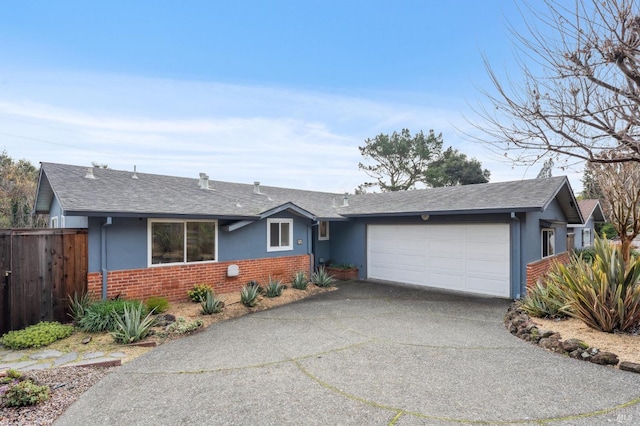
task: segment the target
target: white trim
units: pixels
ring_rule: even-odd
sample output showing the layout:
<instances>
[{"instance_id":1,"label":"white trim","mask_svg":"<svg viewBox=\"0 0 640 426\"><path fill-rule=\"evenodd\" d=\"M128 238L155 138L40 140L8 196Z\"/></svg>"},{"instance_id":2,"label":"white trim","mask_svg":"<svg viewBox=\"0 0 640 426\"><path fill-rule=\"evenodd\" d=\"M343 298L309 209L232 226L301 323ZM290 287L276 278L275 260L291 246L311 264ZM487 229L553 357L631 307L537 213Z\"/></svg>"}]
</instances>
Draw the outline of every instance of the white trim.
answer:
<instances>
[{"instance_id":1,"label":"white trim","mask_svg":"<svg viewBox=\"0 0 640 426\"><path fill-rule=\"evenodd\" d=\"M59 218L56 216L52 216L50 219L50 228L58 228L59 226Z\"/></svg>"},{"instance_id":2,"label":"white trim","mask_svg":"<svg viewBox=\"0 0 640 426\"><path fill-rule=\"evenodd\" d=\"M289 251L293 250L293 219L273 218L275 219L267 219L267 252L284 251ZM280 224L279 229L280 235L281 235L282 224L288 224L289 230L289 240L287 246L271 246L271 225L275 223Z\"/></svg>"},{"instance_id":3,"label":"white trim","mask_svg":"<svg viewBox=\"0 0 640 426\"><path fill-rule=\"evenodd\" d=\"M211 263L217 263L219 258L218 255L218 239L219 229L217 220L191 220L169 219L147 219L147 263L148 267L155 267L192 264ZM183 223L183 262L178 262L155 264L152 263L152 239L153 235L152 228L153 223ZM213 223L215 224L214 247L215 252L214 254L215 260L203 261L195 261L187 262L187 223L193 223L195 222L202 222Z\"/></svg>"},{"instance_id":4,"label":"white trim","mask_svg":"<svg viewBox=\"0 0 640 426\"><path fill-rule=\"evenodd\" d=\"M329 221L319 221L318 224L318 240L321 241L326 241L330 239L330 225ZM322 226L323 222L326 226L326 235L322 236L321 234Z\"/></svg>"}]
</instances>

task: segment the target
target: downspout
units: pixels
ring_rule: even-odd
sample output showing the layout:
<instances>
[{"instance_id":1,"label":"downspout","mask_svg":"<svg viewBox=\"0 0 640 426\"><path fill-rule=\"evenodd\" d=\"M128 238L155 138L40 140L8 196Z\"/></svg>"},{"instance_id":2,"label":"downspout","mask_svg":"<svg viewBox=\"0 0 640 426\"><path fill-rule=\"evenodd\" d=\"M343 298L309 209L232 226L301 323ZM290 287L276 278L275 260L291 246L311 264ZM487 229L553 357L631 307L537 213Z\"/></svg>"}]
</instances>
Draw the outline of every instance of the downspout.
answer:
<instances>
[{"instance_id":1,"label":"downspout","mask_svg":"<svg viewBox=\"0 0 640 426\"><path fill-rule=\"evenodd\" d=\"M312 224L313 225L307 228L307 248L308 254L310 254L309 258L310 258L309 270L307 275L310 276L310 274L314 271L315 259L315 254L313 249L314 243L313 237L312 226L316 225Z\"/></svg>"},{"instance_id":2,"label":"downspout","mask_svg":"<svg viewBox=\"0 0 640 426\"><path fill-rule=\"evenodd\" d=\"M520 221L515 212L511 212L512 228L512 260L511 270L512 276L511 283L512 295L515 295L514 299L519 299L521 296L522 285L521 284L521 264L522 260L521 245L521 230Z\"/></svg>"},{"instance_id":3,"label":"downspout","mask_svg":"<svg viewBox=\"0 0 640 426\"><path fill-rule=\"evenodd\" d=\"M101 260L102 282L102 299L105 300L107 299L107 285L108 281L107 272L107 260L106 237L106 227L112 225L112 217L107 217L106 222L102 225L101 232Z\"/></svg>"}]
</instances>

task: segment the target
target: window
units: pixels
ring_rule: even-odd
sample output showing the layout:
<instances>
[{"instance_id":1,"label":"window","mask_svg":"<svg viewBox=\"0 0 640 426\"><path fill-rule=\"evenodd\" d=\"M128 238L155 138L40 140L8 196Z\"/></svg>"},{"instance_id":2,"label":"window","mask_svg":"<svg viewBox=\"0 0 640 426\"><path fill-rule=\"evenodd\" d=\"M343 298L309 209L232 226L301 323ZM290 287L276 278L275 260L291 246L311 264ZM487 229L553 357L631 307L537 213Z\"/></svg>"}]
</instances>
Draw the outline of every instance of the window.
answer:
<instances>
[{"instance_id":1,"label":"window","mask_svg":"<svg viewBox=\"0 0 640 426\"><path fill-rule=\"evenodd\" d=\"M50 228L57 228L59 227L58 222L58 217L56 216L50 218Z\"/></svg>"},{"instance_id":2,"label":"window","mask_svg":"<svg viewBox=\"0 0 640 426\"><path fill-rule=\"evenodd\" d=\"M582 232L582 247L588 247L592 245L591 236L591 229L583 229Z\"/></svg>"},{"instance_id":3,"label":"window","mask_svg":"<svg viewBox=\"0 0 640 426\"><path fill-rule=\"evenodd\" d=\"M321 221L319 222L318 231L318 240L329 240L329 222L327 221Z\"/></svg>"},{"instance_id":4,"label":"window","mask_svg":"<svg viewBox=\"0 0 640 426\"><path fill-rule=\"evenodd\" d=\"M151 220L149 224L150 252L150 265L212 261L217 261L217 221L191 221L169 220Z\"/></svg>"},{"instance_id":5,"label":"window","mask_svg":"<svg viewBox=\"0 0 640 426\"><path fill-rule=\"evenodd\" d=\"M268 219L267 224L267 251L278 251L293 250L293 219Z\"/></svg>"},{"instance_id":6,"label":"window","mask_svg":"<svg viewBox=\"0 0 640 426\"><path fill-rule=\"evenodd\" d=\"M555 254L555 243L554 230L549 228L550 229L542 229L542 257L546 257L551 256Z\"/></svg>"}]
</instances>

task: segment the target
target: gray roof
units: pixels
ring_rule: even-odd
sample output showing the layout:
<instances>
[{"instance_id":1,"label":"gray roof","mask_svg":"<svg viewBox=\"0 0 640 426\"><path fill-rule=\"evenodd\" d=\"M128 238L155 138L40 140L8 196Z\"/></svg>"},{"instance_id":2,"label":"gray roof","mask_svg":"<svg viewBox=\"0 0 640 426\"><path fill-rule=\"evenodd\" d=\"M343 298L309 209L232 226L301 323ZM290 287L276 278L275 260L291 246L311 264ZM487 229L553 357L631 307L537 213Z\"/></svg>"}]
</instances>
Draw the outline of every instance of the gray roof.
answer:
<instances>
[{"instance_id":1,"label":"gray roof","mask_svg":"<svg viewBox=\"0 0 640 426\"><path fill-rule=\"evenodd\" d=\"M581 223L581 217L567 179L563 177L449 187L374 194L349 195L348 206L343 206L343 194L299 190L261 185L261 194L254 193L254 185L209 180L209 189L201 189L197 179L138 173L136 179L132 178L133 172L93 168L94 179L86 178L88 167L42 163L35 208L38 213L48 213L54 193L66 215L121 215L214 217L236 219L257 219L284 209L291 209L310 218L335 220L358 216L387 216L413 214L449 214L490 213L544 210L554 198L558 199L570 223Z\"/></svg>"}]
</instances>

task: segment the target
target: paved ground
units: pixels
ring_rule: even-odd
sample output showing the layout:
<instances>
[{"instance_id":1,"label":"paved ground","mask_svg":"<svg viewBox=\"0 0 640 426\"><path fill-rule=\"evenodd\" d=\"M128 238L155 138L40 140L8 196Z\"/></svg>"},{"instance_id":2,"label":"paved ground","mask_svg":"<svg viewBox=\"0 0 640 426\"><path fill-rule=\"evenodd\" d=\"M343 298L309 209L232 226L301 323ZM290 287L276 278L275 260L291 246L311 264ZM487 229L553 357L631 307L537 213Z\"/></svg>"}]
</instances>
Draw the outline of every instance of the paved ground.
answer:
<instances>
[{"instance_id":1,"label":"paved ground","mask_svg":"<svg viewBox=\"0 0 640 426\"><path fill-rule=\"evenodd\" d=\"M237 424L272 425L291 424L316 425L440 425L455 423L549 423L561 425L640 424L640 375L566 358L522 342L505 331L501 320L509 301L465 296L416 288L364 283L342 284L339 290L289 305L216 324L194 336L165 344L116 370L83 395L55 424L60 425L146 425Z\"/></svg>"}]
</instances>

